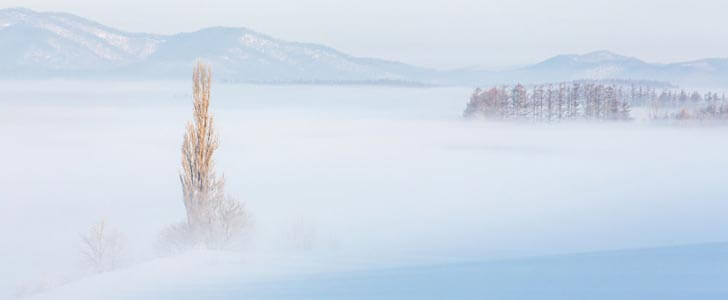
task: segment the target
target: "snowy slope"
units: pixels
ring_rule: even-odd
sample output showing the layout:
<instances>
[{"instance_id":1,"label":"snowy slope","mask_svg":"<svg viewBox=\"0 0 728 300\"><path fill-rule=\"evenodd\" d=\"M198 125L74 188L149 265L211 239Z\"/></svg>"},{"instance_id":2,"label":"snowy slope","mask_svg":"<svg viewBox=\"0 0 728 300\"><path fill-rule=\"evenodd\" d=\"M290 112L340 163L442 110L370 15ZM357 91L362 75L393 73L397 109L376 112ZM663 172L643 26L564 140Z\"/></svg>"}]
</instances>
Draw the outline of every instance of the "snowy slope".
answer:
<instances>
[{"instance_id":1,"label":"snowy slope","mask_svg":"<svg viewBox=\"0 0 728 300\"><path fill-rule=\"evenodd\" d=\"M55 74L78 74L82 72L105 70L145 59L157 50L164 41L164 37L147 34L134 34L122 32L69 14L57 13L39 13L27 9L0 9L0 50L3 54L0 58L0 73L4 76L39 76Z\"/></svg>"},{"instance_id":2,"label":"snowy slope","mask_svg":"<svg viewBox=\"0 0 728 300\"><path fill-rule=\"evenodd\" d=\"M381 80L404 81L412 80L417 72L428 72L425 70L399 63L382 60L352 57L328 47L318 45L283 41L243 28L214 27L190 33L182 33L171 36L155 53L140 66L132 66L130 71L134 73L140 72L164 78L174 77L189 73L189 64L198 59L202 59L212 64L216 71L216 75L225 80L238 81L267 82L347 81L366 81Z\"/></svg>"},{"instance_id":3,"label":"snowy slope","mask_svg":"<svg viewBox=\"0 0 728 300\"><path fill-rule=\"evenodd\" d=\"M541 300L590 299L727 299L728 290L728 244L723 243L633 250L626 250L496 261L364 270L325 270L326 261L294 260L260 263L247 260L238 254L213 252L195 252L151 262L113 273L103 274L70 284L30 299L296 299L537 299Z\"/></svg>"}]
</instances>

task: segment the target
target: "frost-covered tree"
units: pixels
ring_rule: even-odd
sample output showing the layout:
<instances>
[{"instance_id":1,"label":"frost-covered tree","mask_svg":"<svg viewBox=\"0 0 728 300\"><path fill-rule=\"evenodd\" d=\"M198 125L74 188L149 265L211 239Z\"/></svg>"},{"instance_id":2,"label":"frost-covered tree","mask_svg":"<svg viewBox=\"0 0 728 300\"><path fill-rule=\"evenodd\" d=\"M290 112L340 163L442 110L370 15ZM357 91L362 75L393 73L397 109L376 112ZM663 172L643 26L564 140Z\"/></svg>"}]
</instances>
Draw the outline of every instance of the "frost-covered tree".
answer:
<instances>
[{"instance_id":1,"label":"frost-covered tree","mask_svg":"<svg viewBox=\"0 0 728 300\"><path fill-rule=\"evenodd\" d=\"M604 98L605 96L605 118L609 120L615 120L619 118L619 111L620 107L619 102L617 98L617 91L612 87L610 86L605 89Z\"/></svg>"},{"instance_id":2,"label":"frost-covered tree","mask_svg":"<svg viewBox=\"0 0 728 300\"><path fill-rule=\"evenodd\" d=\"M513 118L518 119L527 114L528 101L528 97L526 88L522 84L517 84L514 88L512 93L513 105Z\"/></svg>"},{"instance_id":3,"label":"frost-covered tree","mask_svg":"<svg viewBox=\"0 0 728 300\"><path fill-rule=\"evenodd\" d=\"M564 117L564 108L567 89L566 91L566 84L564 83L560 83L559 86L557 99L556 106L556 114L559 121L561 121Z\"/></svg>"},{"instance_id":4,"label":"frost-covered tree","mask_svg":"<svg viewBox=\"0 0 728 300\"><path fill-rule=\"evenodd\" d=\"M219 146L219 139L214 124L214 119L210 111L210 102L212 75L211 68L199 62L193 71L193 120L187 124L181 149L181 170L179 176L182 188L183 200L187 215L186 222L170 228L165 234L167 242L179 246L184 245L203 244L210 248L222 248L248 225L248 214L242 203L230 197L225 194L225 182L223 177L218 177L215 171L214 155Z\"/></svg>"},{"instance_id":5,"label":"frost-covered tree","mask_svg":"<svg viewBox=\"0 0 728 300\"><path fill-rule=\"evenodd\" d=\"M690 99L693 104L697 104L703 101L703 99L701 95L696 91L695 91L691 94Z\"/></svg>"},{"instance_id":6,"label":"frost-covered tree","mask_svg":"<svg viewBox=\"0 0 728 300\"><path fill-rule=\"evenodd\" d=\"M118 268L121 262L123 248L123 238L119 232L108 228L106 222L102 220L98 223L90 227L87 233L81 235L81 252L84 265L94 272L100 273L114 270Z\"/></svg>"},{"instance_id":7,"label":"frost-covered tree","mask_svg":"<svg viewBox=\"0 0 728 300\"><path fill-rule=\"evenodd\" d=\"M466 116L470 116L475 115L479 112L478 111L482 109L483 104L481 98L479 97L482 92L482 89L478 88L473 92L473 93L470 98L470 100L467 105L464 114Z\"/></svg>"}]
</instances>

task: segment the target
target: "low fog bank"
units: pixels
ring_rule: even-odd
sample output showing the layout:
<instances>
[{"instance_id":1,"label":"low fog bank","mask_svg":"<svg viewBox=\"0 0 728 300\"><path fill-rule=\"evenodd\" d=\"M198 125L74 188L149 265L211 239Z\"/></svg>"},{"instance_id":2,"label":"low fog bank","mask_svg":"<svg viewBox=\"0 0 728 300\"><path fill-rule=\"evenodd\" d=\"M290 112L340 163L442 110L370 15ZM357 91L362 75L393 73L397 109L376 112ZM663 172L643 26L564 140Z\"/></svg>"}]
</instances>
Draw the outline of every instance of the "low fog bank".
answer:
<instances>
[{"instance_id":1,"label":"low fog bank","mask_svg":"<svg viewBox=\"0 0 728 300\"><path fill-rule=\"evenodd\" d=\"M307 258L297 260L273 260L230 252L188 252L183 255L159 259L114 272L92 277L69 284L31 298L35 300L76 299L226 299L252 298L257 299L442 299L443 295L460 299L542 299L546 300L579 299L611 300L616 299L724 299L728 293L725 282L728 278L728 243L710 243L696 245L594 252L590 253L420 266L356 269L338 273L320 269L323 261Z\"/></svg>"},{"instance_id":2,"label":"low fog bank","mask_svg":"<svg viewBox=\"0 0 728 300\"><path fill-rule=\"evenodd\" d=\"M728 133L721 127L651 126L637 122L614 124L516 124L464 121L460 117L470 89L213 85L212 103L222 141L217 160L217 170L226 175L228 192L246 203L255 220L255 229L235 259L257 263L259 269L284 271L318 265L315 269L378 268L410 264L424 264L723 241L728 241L727 196L723 175L728 167ZM127 261L135 262L155 259L155 243L161 230L185 217L179 182L180 145L185 121L190 118L190 94L187 82L146 83L2 82L0 86L8 89L10 99L0 102L0 133L7 141L0 154L6 158L0 178L0 233L4 239L0 257L3 297L25 282L79 276L79 235L102 218L125 236ZM301 267L289 261L304 261Z\"/></svg>"}]
</instances>

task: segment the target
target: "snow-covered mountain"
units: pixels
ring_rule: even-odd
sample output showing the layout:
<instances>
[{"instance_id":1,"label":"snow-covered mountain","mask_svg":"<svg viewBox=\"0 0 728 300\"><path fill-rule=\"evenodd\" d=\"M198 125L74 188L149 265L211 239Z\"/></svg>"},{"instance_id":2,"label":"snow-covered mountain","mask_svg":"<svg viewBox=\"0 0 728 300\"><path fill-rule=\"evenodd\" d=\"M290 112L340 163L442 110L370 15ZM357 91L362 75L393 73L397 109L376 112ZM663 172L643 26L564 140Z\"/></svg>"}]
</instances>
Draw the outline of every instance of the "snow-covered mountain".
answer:
<instances>
[{"instance_id":1,"label":"snow-covered mountain","mask_svg":"<svg viewBox=\"0 0 728 300\"><path fill-rule=\"evenodd\" d=\"M115 68L144 60L157 52L162 44L166 41L165 37L148 34L138 34L122 32L69 14L59 13L38 13L24 8L0 9L0 72L0 76L5 77L81 76L102 71L109 71Z\"/></svg>"},{"instance_id":2,"label":"snow-covered mountain","mask_svg":"<svg viewBox=\"0 0 728 300\"><path fill-rule=\"evenodd\" d=\"M597 51L581 55L559 55L536 64L496 74L492 74L511 81L540 82L547 82L586 79L622 79L649 80L669 82L684 86L697 87L707 87L728 86L728 58L721 58L703 59L690 62L685 62L666 64L660 64L648 63L633 57L629 57L605 51Z\"/></svg>"},{"instance_id":3,"label":"snow-covered mountain","mask_svg":"<svg viewBox=\"0 0 728 300\"><path fill-rule=\"evenodd\" d=\"M615 78L625 78L621 76L629 76L633 72L639 71L650 67L650 65L638 59L624 56L605 51L599 51L581 55L560 55L523 69L526 71L536 73L540 72L563 73L563 76L570 76L574 78L594 79Z\"/></svg>"},{"instance_id":4,"label":"snow-covered mountain","mask_svg":"<svg viewBox=\"0 0 728 300\"><path fill-rule=\"evenodd\" d=\"M62 13L42 13L22 8L0 9L0 78L78 77L187 78L192 65L199 58L213 65L217 79L229 81L264 82L386 81L404 82L417 78L419 73L428 73L429 70L400 63L376 59L354 57L321 45L282 41L244 28L209 28L198 31L167 36L120 31L73 15Z\"/></svg>"},{"instance_id":5,"label":"snow-covered mountain","mask_svg":"<svg viewBox=\"0 0 728 300\"><path fill-rule=\"evenodd\" d=\"M212 63L217 80L237 82L280 83L350 83L354 82L410 84L461 85L475 86L519 82L549 82L580 79L632 79L664 81L686 86L728 86L728 59L716 58L669 64L654 64L604 51L599 51L581 55L560 55L533 65L497 71L475 69L435 70L382 59L355 57L322 45L284 41L244 28L212 27L193 32L165 35L126 32L105 26L70 14L38 12L22 8L0 9L0 78L100 78L163 79L188 78L192 64L199 59Z\"/></svg>"}]
</instances>

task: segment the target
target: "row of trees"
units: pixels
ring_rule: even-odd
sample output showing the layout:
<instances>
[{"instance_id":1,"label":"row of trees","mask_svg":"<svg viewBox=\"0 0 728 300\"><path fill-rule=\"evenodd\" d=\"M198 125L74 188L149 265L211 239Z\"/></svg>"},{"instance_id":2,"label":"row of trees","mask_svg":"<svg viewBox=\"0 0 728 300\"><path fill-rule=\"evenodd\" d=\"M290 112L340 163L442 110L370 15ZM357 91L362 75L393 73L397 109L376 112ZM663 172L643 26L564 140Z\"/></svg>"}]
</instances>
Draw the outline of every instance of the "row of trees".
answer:
<instances>
[{"instance_id":1,"label":"row of trees","mask_svg":"<svg viewBox=\"0 0 728 300\"><path fill-rule=\"evenodd\" d=\"M481 117L489 119L542 121L546 122L568 120L630 120L631 105L627 94L621 86L596 82L566 82L555 84L539 85L528 88L522 84L518 84L512 87L507 86L495 87L485 90L479 88L474 91L463 115L469 118Z\"/></svg>"},{"instance_id":2,"label":"row of trees","mask_svg":"<svg viewBox=\"0 0 728 300\"><path fill-rule=\"evenodd\" d=\"M684 90L676 91L664 90L658 95L653 92L649 100L650 110L650 118L658 120L728 120L728 105L725 94L719 95L713 92L707 92L703 94L696 92L688 93Z\"/></svg>"},{"instance_id":3,"label":"row of trees","mask_svg":"<svg viewBox=\"0 0 728 300\"><path fill-rule=\"evenodd\" d=\"M725 94L710 92L687 91L683 89L675 89L671 86L659 85L650 82L634 81L589 81L585 80L530 86L521 85L495 87L488 89L476 89L471 96L464 113L466 118L482 118L498 120L521 120L547 122L570 120L597 120L601 121L630 120L632 107L646 107L649 111L649 119L656 120L728 120L728 101Z\"/></svg>"},{"instance_id":4,"label":"row of trees","mask_svg":"<svg viewBox=\"0 0 728 300\"><path fill-rule=\"evenodd\" d=\"M668 90L662 90L658 97L654 89L650 95L650 102L654 104L658 104L663 107L684 107L688 106L715 105L726 101L725 95L719 96L717 93L707 92L701 95L698 91L694 91L690 93L683 90L678 91Z\"/></svg>"}]
</instances>

